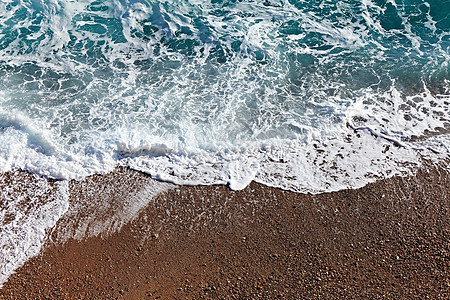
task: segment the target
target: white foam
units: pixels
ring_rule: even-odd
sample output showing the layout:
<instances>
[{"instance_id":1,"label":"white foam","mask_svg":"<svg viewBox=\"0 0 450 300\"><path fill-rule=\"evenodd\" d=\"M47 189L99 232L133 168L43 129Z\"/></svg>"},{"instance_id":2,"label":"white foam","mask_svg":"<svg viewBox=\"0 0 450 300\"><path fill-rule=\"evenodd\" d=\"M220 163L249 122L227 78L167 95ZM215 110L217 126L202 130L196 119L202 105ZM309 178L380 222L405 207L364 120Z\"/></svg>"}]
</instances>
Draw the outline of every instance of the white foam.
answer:
<instances>
[{"instance_id":1,"label":"white foam","mask_svg":"<svg viewBox=\"0 0 450 300\"><path fill-rule=\"evenodd\" d=\"M64 181L51 184L46 180L35 176L27 176L19 174L0 175L1 196L1 200L3 204L2 210L0 210L0 222L2 225L0 228L0 287L17 268L24 264L25 261L38 254L43 244L47 237L48 232L68 209L68 197L67 182Z\"/></svg>"},{"instance_id":2,"label":"white foam","mask_svg":"<svg viewBox=\"0 0 450 300\"><path fill-rule=\"evenodd\" d=\"M385 9L370 0L361 1L361 12L343 4L323 4L354 15L360 23L345 15L335 19L324 16L315 7L300 9L288 1L277 1L270 4L250 1L241 1L227 7L226 14L216 14L217 5L209 1L165 1L152 5L111 0L102 4L67 0L24 5L29 16L38 11L44 15L39 24L39 30L26 38L34 42L22 53L19 38L0 51L1 60L22 70L5 77L5 86L0 93L0 126L0 167L2 171L23 169L52 178L81 179L93 174L110 172L119 164L142 170L157 178L185 184L228 184L233 188L243 188L254 179L308 192L306 187L294 188L308 177L317 177L314 162L306 158L314 152L313 143L333 144L335 140L343 142L354 129L367 136L376 157L387 140L401 144L403 149L418 149L415 145L403 141L448 126L448 95L433 95L424 82L422 92L416 94L398 90L394 77L376 72L385 70L385 54L390 46L371 36L374 31L384 37L396 38L397 31L383 29L379 20ZM266 161L277 151L288 160L285 176L275 175L274 179L260 179L280 167ZM415 46L406 54L423 55L419 45L425 41L406 25L405 36ZM325 191L330 184L335 189L352 187L347 183L330 183L328 179L317 179L310 191ZM345 58L346 54L359 51L370 44L371 54L356 65ZM170 41L196 42L188 56L170 45ZM119 34L104 33L111 24L95 22L100 19L116 18ZM6 2L0 5L0 12L8 19L13 17L20 5L7 8ZM298 35L281 34L280 27L297 22ZM308 56L313 66L301 67L302 60L291 60L287 54ZM232 52L219 64L214 59L216 49ZM317 37L317 47L298 40L309 34ZM360 69L369 74L354 74L346 81L340 79L353 69ZM28 28L31 24L29 17L17 21L17 28ZM399 17L408 25L403 6L397 5ZM372 146L371 135L381 138L380 146ZM437 43L437 57L449 57ZM344 49L342 59L333 59L340 54L332 53L336 48ZM148 33L143 28L157 24L159 29ZM434 31L431 16L427 12L428 29ZM97 32L86 28L95 24L104 28ZM364 75L374 79L372 86L366 86ZM340 155L352 157L354 149L344 147L348 152ZM35 73L27 69L26 64L39 68ZM101 5L103 9L91 10L91 5ZM28 83L39 87L28 92ZM239 49L232 49L233 42L240 42ZM191 175L190 167L202 171ZM364 148L357 138L355 148ZM376 87L382 80L387 81L382 88ZM343 71L338 75L332 75L335 69ZM354 122L354 118L365 119L365 122ZM79 43L79 47L69 46L74 42ZM430 61L428 67L440 62ZM88 53L92 48L100 53ZM275 149L270 153L260 149ZM88 62L95 58L98 64ZM359 84L364 87L348 87Z\"/></svg>"}]
</instances>

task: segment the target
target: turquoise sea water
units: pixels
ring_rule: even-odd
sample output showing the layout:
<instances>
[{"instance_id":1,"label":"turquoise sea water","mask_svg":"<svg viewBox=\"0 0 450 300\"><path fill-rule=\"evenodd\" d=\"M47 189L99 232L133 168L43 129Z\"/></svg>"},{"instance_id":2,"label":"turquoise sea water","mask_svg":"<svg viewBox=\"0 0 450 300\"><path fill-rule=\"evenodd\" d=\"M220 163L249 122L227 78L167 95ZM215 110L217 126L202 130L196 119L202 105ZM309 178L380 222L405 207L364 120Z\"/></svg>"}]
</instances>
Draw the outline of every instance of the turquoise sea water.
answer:
<instances>
[{"instance_id":1,"label":"turquoise sea water","mask_svg":"<svg viewBox=\"0 0 450 300\"><path fill-rule=\"evenodd\" d=\"M377 179L409 172L425 158L436 160L448 158L450 143L450 0L311 0L307 1L289 0L193 0L141 1L3 0L0 4L0 171L25 170L43 177L60 179L58 190L42 219L41 207L37 207L30 215L21 211L19 197L11 191L3 191L5 207L0 213L4 225L0 232L0 284L20 264L38 251L46 232L67 209L67 179L80 180L90 175L109 172L118 166L125 166L148 173L154 178L180 184L227 184L233 189L242 189L253 180L267 185L299 192L315 193L362 186ZM50 190L48 183L41 181L41 194ZM7 224L5 220L15 214L15 221Z\"/></svg>"},{"instance_id":2,"label":"turquoise sea water","mask_svg":"<svg viewBox=\"0 0 450 300\"><path fill-rule=\"evenodd\" d=\"M428 132L445 131L449 125L448 96L449 92L450 2L413 0L398 1L364 0L330 1L71 1L3 1L0 5L0 157L3 169L26 169L49 177L71 179L108 171L120 163L146 171L155 177L180 183L227 183L240 189L255 177L274 182L270 175L257 175L272 172L272 165L263 166L270 156L288 156L283 149L307 156L313 143L338 138L350 128L367 128L369 132L401 142ZM323 180L309 190L327 190ZM188 177L191 166L201 170L199 175ZM302 159L302 163L314 168L313 161ZM285 157L285 161L295 165L295 157ZM296 190L297 183L291 181L286 187ZM334 189L352 184L339 183Z\"/></svg>"}]
</instances>

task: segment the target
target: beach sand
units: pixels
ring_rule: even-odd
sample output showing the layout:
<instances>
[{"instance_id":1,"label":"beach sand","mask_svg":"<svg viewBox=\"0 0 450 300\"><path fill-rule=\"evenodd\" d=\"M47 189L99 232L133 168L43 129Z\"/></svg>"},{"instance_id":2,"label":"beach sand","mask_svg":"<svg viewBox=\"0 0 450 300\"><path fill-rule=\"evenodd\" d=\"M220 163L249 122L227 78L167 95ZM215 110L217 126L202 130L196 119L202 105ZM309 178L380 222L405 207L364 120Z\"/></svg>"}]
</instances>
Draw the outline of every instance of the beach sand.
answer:
<instances>
[{"instance_id":1,"label":"beach sand","mask_svg":"<svg viewBox=\"0 0 450 300\"><path fill-rule=\"evenodd\" d=\"M93 176L81 182L71 182L69 188L71 209L57 224L40 255L29 260L11 276L0 291L0 299L202 299L254 299L261 298L299 299L373 298L409 299L450 299L450 175L444 168L429 166L406 178L396 177L376 182L359 189L314 195L293 193L252 183L242 191L232 191L224 186L175 186L155 182L146 175L126 169L119 169L107 175ZM166 190L154 198L155 192Z\"/></svg>"}]
</instances>

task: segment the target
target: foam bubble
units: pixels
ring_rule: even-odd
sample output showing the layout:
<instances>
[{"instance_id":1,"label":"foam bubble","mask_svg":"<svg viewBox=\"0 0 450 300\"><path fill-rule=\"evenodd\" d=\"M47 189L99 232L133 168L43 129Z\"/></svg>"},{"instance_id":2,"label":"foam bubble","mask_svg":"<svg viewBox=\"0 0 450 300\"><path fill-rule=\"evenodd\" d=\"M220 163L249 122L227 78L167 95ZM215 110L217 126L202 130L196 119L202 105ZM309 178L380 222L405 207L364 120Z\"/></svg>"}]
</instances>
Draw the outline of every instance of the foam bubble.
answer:
<instances>
[{"instance_id":1,"label":"foam bubble","mask_svg":"<svg viewBox=\"0 0 450 300\"><path fill-rule=\"evenodd\" d=\"M1 198L2 208L0 211L0 220L1 224L0 233L0 286L4 283L11 274L26 261L32 257L38 254L47 237L48 232L68 209L68 185L66 181L51 183L44 179L34 176L21 173L5 173L0 176Z\"/></svg>"},{"instance_id":2,"label":"foam bubble","mask_svg":"<svg viewBox=\"0 0 450 300\"><path fill-rule=\"evenodd\" d=\"M300 162L309 170L317 167L307 158L313 143L331 144L334 139L343 141L352 129L370 137L376 135L386 141L394 141L406 149L416 149L406 140L448 127L448 82L445 71L448 59L442 30L437 30L440 19L431 12L430 5L413 8L391 2L381 4L367 0L348 3L325 3L320 6L301 5L290 1L218 3L213 2L175 1L127 3L112 0L101 3L86 1L66 1L42 3L1 3L3 36L15 32L0 46L1 95L1 157L3 171L22 169L53 178L78 179L97 173L107 173L119 165L136 167L158 178L186 184L224 183L239 189L273 168L261 148L270 147L288 156L291 166L285 170L288 174L269 181L288 180ZM327 180L321 180L325 185L319 189L317 181L311 191L326 191ZM203 179L189 171L191 167L202 169ZM289 182L278 186L294 186L301 178ZM305 171L303 177L314 176L313 171ZM416 22L412 15L420 17L423 22Z\"/></svg>"}]
</instances>

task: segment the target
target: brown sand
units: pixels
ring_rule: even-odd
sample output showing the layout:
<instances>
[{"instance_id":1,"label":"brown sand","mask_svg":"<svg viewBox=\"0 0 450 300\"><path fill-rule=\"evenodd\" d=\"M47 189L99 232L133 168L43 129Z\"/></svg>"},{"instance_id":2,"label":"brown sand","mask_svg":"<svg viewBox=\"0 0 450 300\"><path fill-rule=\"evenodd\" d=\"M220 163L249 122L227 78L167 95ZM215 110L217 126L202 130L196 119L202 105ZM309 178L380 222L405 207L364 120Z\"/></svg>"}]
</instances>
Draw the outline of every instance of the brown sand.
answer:
<instances>
[{"instance_id":1,"label":"brown sand","mask_svg":"<svg viewBox=\"0 0 450 300\"><path fill-rule=\"evenodd\" d=\"M107 236L86 238L82 241L70 240L63 244L49 242L42 254L30 260L12 276L0 291L0 298L11 299L164 299L179 298L196 299L251 298L284 299L315 298L332 299L339 298L450 299L450 175L441 168L429 167L408 178L393 178L368 185L360 189L317 195L304 195L266 187L253 183L243 191L234 192L223 186L176 187L151 200L139 213L138 217L124 225L121 230ZM92 177L83 183L72 183L73 196L70 202L75 203L82 196L94 203L111 201L110 210L119 209L114 204L150 179L141 173L120 169L112 174ZM80 226L73 219L83 220L83 217L72 215L59 223L53 234L53 241L60 240L68 226ZM106 186L121 183L116 191L105 192Z\"/></svg>"}]
</instances>

